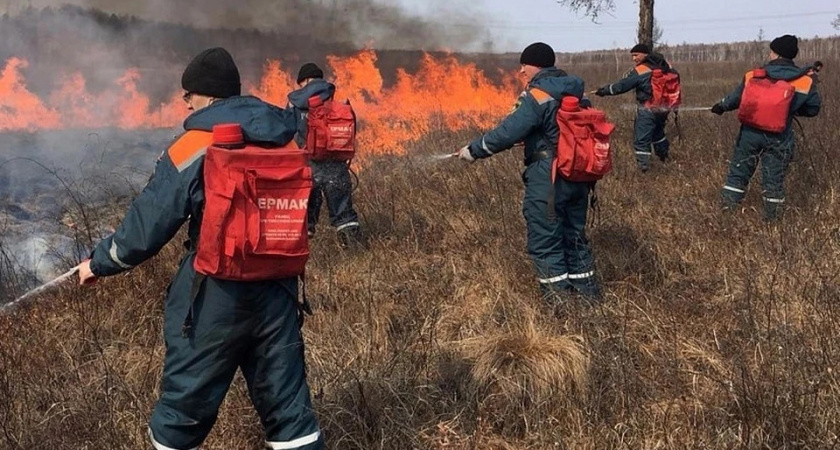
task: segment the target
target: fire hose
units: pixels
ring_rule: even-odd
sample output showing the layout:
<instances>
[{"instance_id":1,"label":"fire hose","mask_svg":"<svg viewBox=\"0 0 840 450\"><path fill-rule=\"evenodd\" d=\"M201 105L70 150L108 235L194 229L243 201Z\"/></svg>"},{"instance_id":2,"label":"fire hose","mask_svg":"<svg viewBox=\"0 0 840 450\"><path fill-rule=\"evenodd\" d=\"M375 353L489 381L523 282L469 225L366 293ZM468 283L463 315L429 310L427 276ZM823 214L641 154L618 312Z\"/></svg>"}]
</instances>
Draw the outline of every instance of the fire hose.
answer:
<instances>
[{"instance_id":1,"label":"fire hose","mask_svg":"<svg viewBox=\"0 0 840 450\"><path fill-rule=\"evenodd\" d=\"M79 266L75 266L63 274L50 281L32 289L16 299L10 302L0 306L0 313L5 313L24 300L31 297L48 290L58 285L62 282L68 279L74 275L79 271Z\"/></svg>"}]
</instances>

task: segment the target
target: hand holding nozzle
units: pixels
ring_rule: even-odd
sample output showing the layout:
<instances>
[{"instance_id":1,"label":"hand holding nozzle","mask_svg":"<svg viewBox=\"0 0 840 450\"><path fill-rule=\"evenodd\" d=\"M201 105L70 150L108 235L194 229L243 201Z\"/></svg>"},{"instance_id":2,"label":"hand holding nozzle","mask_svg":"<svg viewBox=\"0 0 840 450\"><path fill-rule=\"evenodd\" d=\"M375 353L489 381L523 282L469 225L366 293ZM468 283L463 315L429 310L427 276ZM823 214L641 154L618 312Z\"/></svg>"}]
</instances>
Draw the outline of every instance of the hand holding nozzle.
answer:
<instances>
[{"instance_id":1,"label":"hand holding nozzle","mask_svg":"<svg viewBox=\"0 0 840 450\"><path fill-rule=\"evenodd\" d=\"M453 156L457 157L460 159L471 163L475 161L475 158L471 155L468 144L467 146L462 147L459 151L453 154Z\"/></svg>"},{"instance_id":2,"label":"hand holding nozzle","mask_svg":"<svg viewBox=\"0 0 840 450\"><path fill-rule=\"evenodd\" d=\"M77 267L79 276L79 285L88 285L96 283L97 278L92 272L90 265L91 262L89 258L80 263Z\"/></svg>"},{"instance_id":3,"label":"hand holding nozzle","mask_svg":"<svg viewBox=\"0 0 840 450\"><path fill-rule=\"evenodd\" d=\"M610 91L608 86L604 86L594 90L590 91L589 94L601 97L605 96L610 95Z\"/></svg>"}]
</instances>

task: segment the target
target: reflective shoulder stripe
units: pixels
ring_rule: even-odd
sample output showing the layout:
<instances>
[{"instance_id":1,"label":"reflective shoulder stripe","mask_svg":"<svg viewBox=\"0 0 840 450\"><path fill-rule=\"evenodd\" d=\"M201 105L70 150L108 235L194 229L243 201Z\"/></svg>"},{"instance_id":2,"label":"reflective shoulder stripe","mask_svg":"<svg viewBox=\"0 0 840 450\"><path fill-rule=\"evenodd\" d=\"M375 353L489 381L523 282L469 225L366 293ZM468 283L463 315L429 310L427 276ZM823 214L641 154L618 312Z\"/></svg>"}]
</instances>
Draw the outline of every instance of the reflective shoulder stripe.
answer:
<instances>
[{"instance_id":1,"label":"reflective shoulder stripe","mask_svg":"<svg viewBox=\"0 0 840 450\"><path fill-rule=\"evenodd\" d=\"M746 73L744 77L745 83L747 82L754 77L754 72L755 71L751 70L747 72Z\"/></svg>"},{"instance_id":2,"label":"reflective shoulder stripe","mask_svg":"<svg viewBox=\"0 0 840 450\"><path fill-rule=\"evenodd\" d=\"M544 91L537 88L531 88L528 92L532 95L538 104L543 104L552 100L553 98L551 95Z\"/></svg>"},{"instance_id":3,"label":"reflective shoulder stripe","mask_svg":"<svg viewBox=\"0 0 840 450\"><path fill-rule=\"evenodd\" d=\"M637 74L642 75L651 72L651 68L646 65L642 64L635 67L635 70Z\"/></svg>"},{"instance_id":4,"label":"reflective shoulder stripe","mask_svg":"<svg viewBox=\"0 0 840 450\"><path fill-rule=\"evenodd\" d=\"M266 441L266 445L273 450L290 450L295 449L317 442L320 436L320 430L313 433L290 441Z\"/></svg>"},{"instance_id":5,"label":"reflective shoulder stripe","mask_svg":"<svg viewBox=\"0 0 840 450\"><path fill-rule=\"evenodd\" d=\"M813 79L809 76L806 75L794 80L790 80L789 83L795 88L796 92L804 94L808 94L809 93L813 83Z\"/></svg>"},{"instance_id":6,"label":"reflective shoulder stripe","mask_svg":"<svg viewBox=\"0 0 840 450\"><path fill-rule=\"evenodd\" d=\"M178 172L182 172L205 153L208 146L212 144L212 133L204 131L190 130L179 137L168 149L168 154Z\"/></svg>"}]
</instances>

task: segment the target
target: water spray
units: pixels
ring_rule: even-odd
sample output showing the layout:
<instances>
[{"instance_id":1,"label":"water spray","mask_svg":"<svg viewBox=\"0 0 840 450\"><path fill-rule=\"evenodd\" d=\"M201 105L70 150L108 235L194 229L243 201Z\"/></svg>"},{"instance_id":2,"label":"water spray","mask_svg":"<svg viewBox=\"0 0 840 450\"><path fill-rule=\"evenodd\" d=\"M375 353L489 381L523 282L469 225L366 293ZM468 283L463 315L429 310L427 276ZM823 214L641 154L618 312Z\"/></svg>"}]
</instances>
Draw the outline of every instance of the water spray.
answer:
<instances>
[{"instance_id":1,"label":"water spray","mask_svg":"<svg viewBox=\"0 0 840 450\"><path fill-rule=\"evenodd\" d=\"M713 107L697 106L693 106L685 107L681 106L681 107L674 109L677 111L710 111Z\"/></svg>"},{"instance_id":2,"label":"water spray","mask_svg":"<svg viewBox=\"0 0 840 450\"><path fill-rule=\"evenodd\" d=\"M710 111L712 107L700 106L681 106L674 108L652 108L652 110L659 112L673 111L677 112L688 111L688 112L695 111ZM624 110L635 110L641 106L637 105L629 104L625 104L620 107Z\"/></svg>"},{"instance_id":3,"label":"water spray","mask_svg":"<svg viewBox=\"0 0 840 450\"><path fill-rule=\"evenodd\" d=\"M460 150L453 153L447 153L437 154L426 156L430 159L436 161L459 157ZM518 142L514 144L509 148L515 148L524 147L524 142Z\"/></svg>"},{"instance_id":4,"label":"water spray","mask_svg":"<svg viewBox=\"0 0 840 450\"><path fill-rule=\"evenodd\" d=\"M58 285L62 282L76 274L79 270L79 266L75 266L63 274L50 281L27 292L13 301L0 306L0 312L5 312L9 310L20 302L28 298L48 290Z\"/></svg>"}]
</instances>

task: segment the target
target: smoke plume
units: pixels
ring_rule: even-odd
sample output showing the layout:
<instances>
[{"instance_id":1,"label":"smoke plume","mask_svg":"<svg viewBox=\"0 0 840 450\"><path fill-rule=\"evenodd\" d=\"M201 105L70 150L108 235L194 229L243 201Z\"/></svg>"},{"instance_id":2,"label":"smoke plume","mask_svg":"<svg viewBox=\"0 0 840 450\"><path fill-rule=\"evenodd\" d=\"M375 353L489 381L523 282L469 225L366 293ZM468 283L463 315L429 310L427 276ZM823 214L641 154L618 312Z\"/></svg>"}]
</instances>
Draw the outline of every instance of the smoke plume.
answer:
<instances>
[{"instance_id":1,"label":"smoke plume","mask_svg":"<svg viewBox=\"0 0 840 450\"><path fill-rule=\"evenodd\" d=\"M93 8L109 13L134 16L146 20L172 23L206 29L252 29L267 32L278 32L299 37L299 41L311 40L352 45L356 47L369 46L379 49L409 49L440 50L469 48L482 38L479 25L470 25L483 23L477 11L466 9L462 5L457 9L438 9L437 15L425 17L412 16L400 7L371 0L291 0L275 1L253 0L152 0L139 2L132 0L32 0L25 3L34 7L59 7L65 4L71 4L85 8ZM457 30L450 33L444 23L460 23Z\"/></svg>"}]
</instances>

